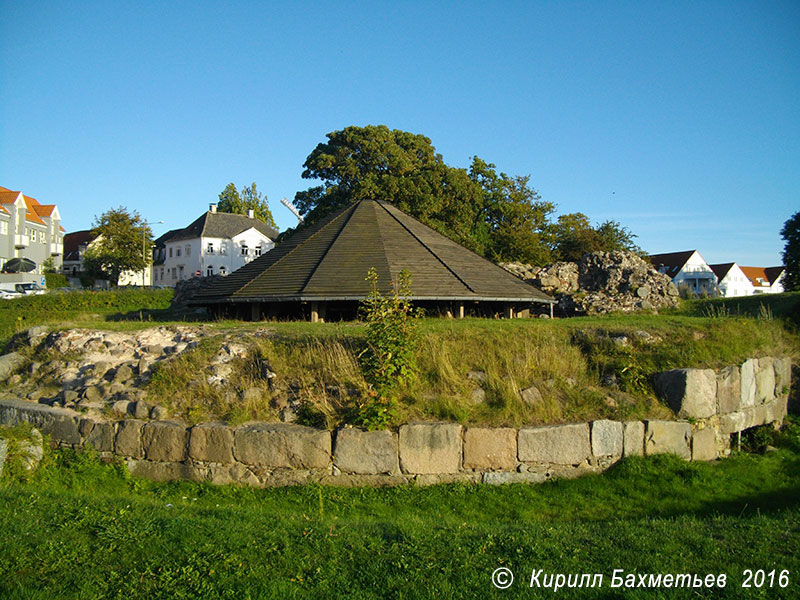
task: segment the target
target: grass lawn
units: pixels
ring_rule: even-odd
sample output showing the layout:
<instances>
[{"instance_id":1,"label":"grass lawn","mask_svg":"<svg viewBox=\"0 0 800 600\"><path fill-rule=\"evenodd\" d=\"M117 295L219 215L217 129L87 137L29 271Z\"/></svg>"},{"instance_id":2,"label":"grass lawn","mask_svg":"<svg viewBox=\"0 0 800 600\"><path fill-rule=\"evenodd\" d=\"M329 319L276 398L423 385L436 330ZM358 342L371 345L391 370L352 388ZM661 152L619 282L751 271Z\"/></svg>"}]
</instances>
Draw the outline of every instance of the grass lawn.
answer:
<instances>
[{"instance_id":1,"label":"grass lawn","mask_svg":"<svg viewBox=\"0 0 800 600\"><path fill-rule=\"evenodd\" d=\"M486 486L444 485L427 488L354 489L314 486L274 489L221 487L183 482L166 484L132 479L120 465L103 465L90 455L63 451L50 454L36 473L25 475L18 470L0 480L0 597L5 598L454 598L643 598L797 598L800 591L800 429L796 425L776 442L781 449L764 455L741 454L710 464L688 463L671 456L626 459L605 474L537 485ZM726 588L611 588L613 570L624 570L624 574L727 574ZM541 569L540 583L547 574L603 574L602 587L558 590L529 587L532 573ZM742 589L746 569L777 572L759 588ZM516 580L508 590L493 588L491 573L502 567L510 569Z\"/></svg>"}]
</instances>

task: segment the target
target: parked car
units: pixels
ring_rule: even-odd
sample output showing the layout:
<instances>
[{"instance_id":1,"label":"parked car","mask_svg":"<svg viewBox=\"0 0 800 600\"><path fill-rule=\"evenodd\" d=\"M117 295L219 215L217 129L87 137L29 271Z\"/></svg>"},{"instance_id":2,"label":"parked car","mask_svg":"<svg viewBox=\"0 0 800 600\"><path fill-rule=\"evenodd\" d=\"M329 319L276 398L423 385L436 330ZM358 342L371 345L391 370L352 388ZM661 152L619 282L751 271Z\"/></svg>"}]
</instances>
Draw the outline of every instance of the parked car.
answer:
<instances>
[{"instance_id":1,"label":"parked car","mask_svg":"<svg viewBox=\"0 0 800 600\"><path fill-rule=\"evenodd\" d=\"M18 298L23 296L23 294L2 289L0 289L0 299L11 299Z\"/></svg>"},{"instance_id":2,"label":"parked car","mask_svg":"<svg viewBox=\"0 0 800 600\"><path fill-rule=\"evenodd\" d=\"M30 282L20 283L15 285L15 292L25 295L41 295L46 293L46 289L36 283Z\"/></svg>"}]
</instances>

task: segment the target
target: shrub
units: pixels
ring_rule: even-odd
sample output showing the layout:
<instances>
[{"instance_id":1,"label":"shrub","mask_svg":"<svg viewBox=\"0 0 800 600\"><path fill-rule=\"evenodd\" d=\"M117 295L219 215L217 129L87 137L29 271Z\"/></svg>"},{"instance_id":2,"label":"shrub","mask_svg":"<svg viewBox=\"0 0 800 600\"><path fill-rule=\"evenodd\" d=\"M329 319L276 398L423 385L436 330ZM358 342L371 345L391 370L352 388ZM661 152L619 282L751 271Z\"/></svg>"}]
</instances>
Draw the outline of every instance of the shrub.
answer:
<instances>
[{"instance_id":1,"label":"shrub","mask_svg":"<svg viewBox=\"0 0 800 600\"><path fill-rule=\"evenodd\" d=\"M378 289L378 276L375 269L371 267L366 278L371 284L370 294L362 303L361 314L367 323L366 334L366 348L358 355L365 379L370 387L368 397L359 408L358 422L370 429L383 427L391 420L395 403L394 394L398 386L412 382L416 378L417 368L415 357L417 320L420 312L413 307L409 299L411 295L411 274L406 271L401 271L392 296L384 297Z\"/></svg>"}]
</instances>

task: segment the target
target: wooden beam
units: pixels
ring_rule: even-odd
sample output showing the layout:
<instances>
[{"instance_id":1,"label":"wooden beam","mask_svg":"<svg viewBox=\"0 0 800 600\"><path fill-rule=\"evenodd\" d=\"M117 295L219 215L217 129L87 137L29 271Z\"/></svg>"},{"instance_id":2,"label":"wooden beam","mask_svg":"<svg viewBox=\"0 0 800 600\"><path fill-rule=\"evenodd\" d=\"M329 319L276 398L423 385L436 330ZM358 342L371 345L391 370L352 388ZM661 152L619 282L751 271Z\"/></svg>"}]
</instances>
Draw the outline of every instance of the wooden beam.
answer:
<instances>
[{"instance_id":1,"label":"wooden beam","mask_svg":"<svg viewBox=\"0 0 800 600\"><path fill-rule=\"evenodd\" d=\"M317 302L312 302L311 305L311 322L316 324L319 320L319 307Z\"/></svg>"}]
</instances>

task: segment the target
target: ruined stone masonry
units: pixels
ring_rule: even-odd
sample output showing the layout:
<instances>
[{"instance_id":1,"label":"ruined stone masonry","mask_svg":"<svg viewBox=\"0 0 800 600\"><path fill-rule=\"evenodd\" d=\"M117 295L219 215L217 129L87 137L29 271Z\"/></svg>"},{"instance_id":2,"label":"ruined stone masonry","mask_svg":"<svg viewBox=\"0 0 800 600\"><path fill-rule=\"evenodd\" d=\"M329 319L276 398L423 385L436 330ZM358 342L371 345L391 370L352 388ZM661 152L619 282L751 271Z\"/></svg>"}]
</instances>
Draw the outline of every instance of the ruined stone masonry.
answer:
<instances>
[{"instance_id":1,"label":"ruined stone masonry","mask_svg":"<svg viewBox=\"0 0 800 600\"><path fill-rule=\"evenodd\" d=\"M159 480L183 479L255 486L283 486L314 482L346 486L414 484L423 485L455 481L494 484L543 481L552 477L570 477L603 470L623 457L672 453L689 460L713 460L730 452L730 435L761 424L781 423L786 414L792 364L788 358L763 357L722 369L675 369L656 376L656 390L675 412L680 421L599 421L550 426L511 428L467 427L453 423L411 423L400 426L399 431L365 431L348 427L332 432L291 424L251 423L233 427L218 423L206 423L189 427L175 422L134 418L108 421L72 410L9 397L0 398L0 424L29 423L49 437L52 445L78 448L91 446L105 457L117 457L125 462L133 475Z\"/></svg>"}]
</instances>

